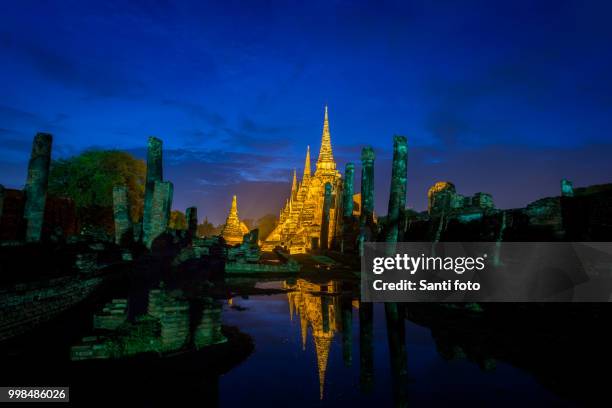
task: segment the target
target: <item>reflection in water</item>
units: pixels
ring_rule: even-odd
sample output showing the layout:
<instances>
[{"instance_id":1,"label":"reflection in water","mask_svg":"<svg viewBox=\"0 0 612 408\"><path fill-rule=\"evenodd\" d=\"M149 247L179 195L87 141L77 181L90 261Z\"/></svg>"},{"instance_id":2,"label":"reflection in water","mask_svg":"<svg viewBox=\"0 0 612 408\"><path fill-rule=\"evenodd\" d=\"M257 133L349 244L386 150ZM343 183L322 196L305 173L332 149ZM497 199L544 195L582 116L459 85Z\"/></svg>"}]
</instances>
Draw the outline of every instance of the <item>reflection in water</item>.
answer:
<instances>
[{"instance_id":1,"label":"reflection in water","mask_svg":"<svg viewBox=\"0 0 612 408\"><path fill-rule=\"evenodd\" d=\"M502 401L506 404L555 405L562 403L550 390L559 391L545 379L566 378L564 385L577 380L579 370L562 370L561 348L544 342L548 337L534 334L536 330L503 329L511 321L507 316L518 308L498 308L487 322L483 313L475 316L450 308L445 312L436 305L416 305L359 303L357 283L334 281L314 282L303 279L277 282L251 280L232 284L210 293L225 299L228 291L234 295L224 308L197 288L190 287L184 291L165 287L131 291L127 298L110 301L96 312L92 334L92 315L84 316L85 327L65 343L50 345L28 358L20 356L9 361L1 361L10 380L27 382L35 371L41 383L63 382L73 385L75 401L87 401L101 389L119 389L139 405L161 401L173 402L178 394L204 405L238 406L245 405L295 406L407 406L409 396L411 405L460 403L486 406ZM88 361L68 362L66 350L85 334L85 339L72 348L72 359ZM38 351L40 344L23 347L25 356ZM583 352L566 353L580 360ZM583 368L589 365L575 362L571 367ZM543 312L534 322L552 314ZM557 353L545 352L552 347Z\"/></svg>"},{"instance_id":2,"label":"reflection in water","mask_svg":"<svg viewBox=\"0 0 612 408\"><path fill-rule=\"evenodd\" d=\"M296 312L299 316L302 338L302 349L305 349L308 329L310 326L316 350L320 392L319 396L322 401L324 395L325 375L329 357L330 346L336 332L342 332L342 352L344 364L349 368L352 364L352 309L353 303L349 293L343 295L340 281L331 281L323 283L314 283L299 278L295 283L284 282L283 287L291 292L287 293L291 320ZM407 366L403 310L399 304L389 303L385 305L393 393L397 406L404 406L406 402ZM362 303L360 309L360 343L361 379L362 389L367 392L373 385L374 377L373 312L371 303Z\"/></svg>"},{"instance_id":3,"label":"reflection in water","mask_svg":"<svg viewBox=\"0 0 612 408\"><path fill-rule=\"evenodd\" d=\"M346 367L352 367L352 321L353 317L352 304L351 299L345 296L341 298L342 320L342 342L343 360Z\"/></svg>"},{"instance_id":4,"label":"reflection in water","mask_svg":"<svg viewBox=\"0 0 612 408\"><path fill-rule=\"evenodd\" d=\"M340 314L339 286L337 282L332 281L322 284L311 283L303 279L298 279L296 283L284 282L284 288L291 291L287 293L291 318L297 313L299 317L302 337L302 347L305 351L308 327L310 327L316 350L317 362L320 387L320 399L323 399L325 376L331 343L335 333L342 330L342 320Z\"/></svg>"},{"instance_id":5,"label":"reflection in water","mask_svg":"<svg viewBox=\"0 0 612 408\"><path fill-rule=\"evenodd\" d=\"M159 319L161 327L161 342L163 351L186 349L198 349L202 347L227 341L221 332L221 304L209 298L203 298L187 299L182 296L182 292L176 291L171 293L166 290L157 289L149 291L148 315Z\"/></svg>"},{"instance_id":6,"label":"reflection in water","mask_svg":"<svg viewBox=\"0 0 612 408\"><path fill-rule=\"evenodd\" d=\"M360 380L361 390L364 392L370 392L374 384L374 349L373 326L373 303L361 303L359 309L359 317L360 349Z\"/></svg>"},{"instance_id":7,"label":"reflection in water","mask_svg":"<svg viewBox=\"0 0 612 408\"><path fill-rule=\"evenodd\" d=\"M236 328L221 325L222 307L220 303L205 295L198 288L188 287L183 291L160 286L151 290L142 290L140 285L125 292L117 291L114 300L108 299L104 306L76 310L18 342L6 345L0 352L0 383L48 386L71 385L70 399L76 406L115 405L119 394L126 404L134 406L181 406L189 404L201 406L217 406L219 399L219 383L221 378L249 357L254 350L251 338Z\"/></svg>"},{"instance_id":8,"label":"reflection in water","mask_svg":"<svg viewBox=\"0 0 612 408\"><path fill-rule=\"evenodd\" d=\"M148 294L147 313L135 317L132 321L128 321L125 307L128 302L123 299L115 299L104 307L102 311L94 316L94 335L84 337L81 343L70 348L72 361L94 359L116 359L151 352L165 354L182 351L195 350L206 346L227 342L221 331L221 304L208 297L188 298L179 290L170 291L162 288L149 290Z\"/></svg>"},{"instance_id":9,"label":"reflection in water","mask_svg":"<svg viewBox=\"0 0 612 408\"><path fill-rule=\"evenodd\" d=\"M535 404L558 404L562 402L534 381L528 374L500 362L493 371L485 370L468 360L447 360L429 329L406 320L407 308L413 309L412 305L359 303L358 288L354 283L330 280L319 282L299 279L276 283L288 293L234 297L224 315L225 322L236 325L253 337L257 351L250 359L222 378L220 385L221 405L232 406L251 401L265 402L271 405L282 405L292 400L292 406L336 406L341 405L370 406L374 405L406 407L408 403L421 404L434 402L448 404L451 398L456 402L486 405L503 400L507 405L527 400ZM231 392L239 384L242 392L253 397L247 401ZM411 372L411 385L407 382ZM424 308L435 312L434 307ZM436 394L443 388L444 394ZM263 369L267 375L260 376ZM358 387L361 392L353 392Z\"/></svg>"},{"instance_id":10,"label":"reflection in water","mask_svg":"<svg viewBox=\"0 0 612 408\"><path fill-rule=\"evenodd\" d=\"M387 329L387 333L392 381L393 394L396 406L403 407L407 405L407 361L405 337L405 325L403 309L404 305L396 303L385 303L385 314Z\"/></svg>"}]
</instances>

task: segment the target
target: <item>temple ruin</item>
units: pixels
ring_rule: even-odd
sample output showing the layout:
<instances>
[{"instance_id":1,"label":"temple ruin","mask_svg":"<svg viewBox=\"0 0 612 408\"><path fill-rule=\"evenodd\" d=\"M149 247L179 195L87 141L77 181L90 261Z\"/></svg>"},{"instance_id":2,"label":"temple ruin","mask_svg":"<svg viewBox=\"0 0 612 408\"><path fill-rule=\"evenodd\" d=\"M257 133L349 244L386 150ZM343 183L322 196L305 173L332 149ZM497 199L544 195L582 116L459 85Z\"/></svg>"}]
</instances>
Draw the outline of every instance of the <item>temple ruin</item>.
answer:
<instances>
[{"instance_id":1,"label":"temple ruin","mask_svg":"<svg viewBox=\"0 0 612 408\"><path fill-rule=\"evenodd\" d=\"M279 222L276 227L263 242L262 247L263 251L270 251L277 247L286 248L291 254L304 253L321 248L326 249L334 245L341 235L339 218L342 214L342 176L338 170L333 155L327 105L325 109L321 144L314 174L311 173L310 149L307 150L302 180L298 182L294 171L292 187L289 198L280 213ZM324 217L329 220L326 229L326 236L322 237L326 185L330 185L329 214Z\"/></svg>"}]
</instances>

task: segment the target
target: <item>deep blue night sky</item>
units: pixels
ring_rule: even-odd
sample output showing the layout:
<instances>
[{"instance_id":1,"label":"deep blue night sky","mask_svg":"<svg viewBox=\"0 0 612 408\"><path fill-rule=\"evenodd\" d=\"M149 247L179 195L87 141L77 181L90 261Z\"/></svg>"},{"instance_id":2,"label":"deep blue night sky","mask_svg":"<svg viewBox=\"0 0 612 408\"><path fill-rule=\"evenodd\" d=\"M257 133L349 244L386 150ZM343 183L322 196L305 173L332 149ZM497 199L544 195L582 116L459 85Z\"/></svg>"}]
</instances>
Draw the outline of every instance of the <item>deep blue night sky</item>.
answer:
<instances>
[{"instance_id":1,"label":"deep blue night sky","mask_svg":"<svg viewBox=\"0 0 612 408\"><path fill-rule=\"evenodd\" d=\"M311 144L315 161L320 140L324 103L329 103L333 150L342 169L347 161L358 161L360 147L373 144L379 156L376 172L377 212L386 213L392 134L405 134L409 142L408 204L421 211L426 205L426 189L437 180L452 180L461 194L489 191L500 208L517 207L544 196L559 194L559 180L564 176L579 186L612 181L612 45L611 4L588 2L478 2L460 1L344 2L192 1L161 1L142 2L112 1L1 2L0 22L0 183L10 187L23 187L31 140L37 130L54 133L54 158L71 155L91 147L124 149L143 157L148 135L155 135L165 140L165 177L175 183L175 209L197 204L201 216L222 223L234 192L238 195L240 215L247 219L278 211L288 193L291 168L302 169L306 145Z\"/></svg>"}]
</instances>

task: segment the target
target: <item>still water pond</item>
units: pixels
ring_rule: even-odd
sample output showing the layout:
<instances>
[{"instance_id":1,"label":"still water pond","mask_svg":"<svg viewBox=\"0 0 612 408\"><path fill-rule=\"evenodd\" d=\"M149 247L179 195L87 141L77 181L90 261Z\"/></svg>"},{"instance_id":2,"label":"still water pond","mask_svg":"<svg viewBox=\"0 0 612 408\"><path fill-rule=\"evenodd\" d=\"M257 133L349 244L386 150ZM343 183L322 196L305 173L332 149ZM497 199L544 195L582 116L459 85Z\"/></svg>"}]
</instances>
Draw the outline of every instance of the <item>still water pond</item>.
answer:
<instances>
[{"instance_id":1,"label":"still water pond","mask_svg":"<svg viewBox=\"0 0 612 408\"><path fill-rule=\"evenodd\" d=\"M437 405L445 403L478 405L515 406L519 404L536 405L558 405L562 402L553 394L544 388L529 374L505 364L492 361L484 368L460 356L449 361L441 357L430 330L406 320L405 325L407 364L407 377L400 378L402 390L394 389L393 371L390 356L384 308L382 304L374 304L372 318L372 352L370 372L365 373L361 365L369 365L360 348L360 313L358 301L343 302L342 297L321 293L316 285L298 281L292 293L264 296L236 297L224 306L223 323L236 326L254 338L255 350L251 357L220 379L220 404L227 407L248 404L279 406L352 406Z\"/></svg>"},{"instance_id":2,"label":"still water pond","mask_svg":"<svg viewBox=\"0 0 612 408\"><path fill-rule=\"evenodd\" d=\"M140 311L146 320L134 316L121 335L121 353L131 352L131 358L88 358L74 362L75 348L90 356L106 347L94 342L90 350L83 346L83 338L92 337L92 312L81 309L48 327L2 349L0 379L4 385L71 385L71 401L85 405L123 401L133 406L186 405L234 407L265 406L437 406L443 404L513 406L556 406L567 404L529 372L489 357L479 346L478 336L470 338L467 351L445 333L446 325L438 323L433 332L427 319L396 319L395 324L389 324L389 316L384 304L360 304L354 288L347 290L340 281L316 282L300 280L240 283L238 288L228 285L213 303L201 303L202 295L195 290L188 301L171 294L190 291L153 288L123 293L131 311ZM200 341L216 344L194 351L185 350L184 345ZM161 331L147 332L154 315L161 316ZM168 353L149 352L160 345L181 347ZM139 358L138 349L149 350L145 358ZM225 335L229 341L219 343ZM221 323L225 327L220 338Z\"/></svg>"}]
</instances>

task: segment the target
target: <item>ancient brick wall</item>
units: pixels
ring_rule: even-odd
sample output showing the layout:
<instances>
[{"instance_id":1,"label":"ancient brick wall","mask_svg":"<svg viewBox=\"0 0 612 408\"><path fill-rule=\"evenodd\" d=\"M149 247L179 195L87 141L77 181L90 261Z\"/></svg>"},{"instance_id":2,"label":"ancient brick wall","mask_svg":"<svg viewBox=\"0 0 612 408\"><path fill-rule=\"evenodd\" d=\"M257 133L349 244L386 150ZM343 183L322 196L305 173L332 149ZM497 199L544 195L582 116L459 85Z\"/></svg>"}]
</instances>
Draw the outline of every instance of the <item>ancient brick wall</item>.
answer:
<instances>
[{"instance_id":1,"label":"ancient brick wall","mask_svg":"<svg viewBox=\"0 0 612 408\"><path fill-rule=\"evenodd\" d=\"M43 239L47 239L54 235L60 235L66 238L78 234L79 228L76 212L76 207L74 201L69 198L57 197L49 196L46 202L43 229Z\"/></svg>"},{"instance_id":2,"label":"ancient brick wall","mask_svg":"<svg viewBox=\"0 0 612 408\"><path fill-rule=\"evenodd\" d=\"M42 233L43 239L47 239L60 231L65 238L79 233L79 228L74 201L68 198L53 197L51 196L46 199L43 228ZM9 189L5 189L4 193L3 208L2 214L0 217L0 241L15 240L23 240L25 232L24 208L25 206L25 194L22 190Z\"/></svg>"},{"instance_id":3,"label":"ancient brick wall","mask_svg":"<svg viewBox=\"0 0 612 408\"><path fill-rule=\"evenodd\" d=\"M0 334L0 341L22 334L42 323L48 321L69 308L87 298L103 281L104 277L97 277L84 280L71 277L64 277L48 281L16 285L10 288L5 288L0 291Z\"/></svg>"},{"instance_id":4,"label":"ancient brick wall","mask_svg":"<svg viewBox=\"0 0 612 408\"><path fill-rule=\"evenodd\" d=\"M21 240L24 238L25 228L25 221L23 217L25 202L25 195L23 191L11 189L5 189L4 193L3 208L2 216L0 218L0 240Z\"/></svg>"}]
</instances>

